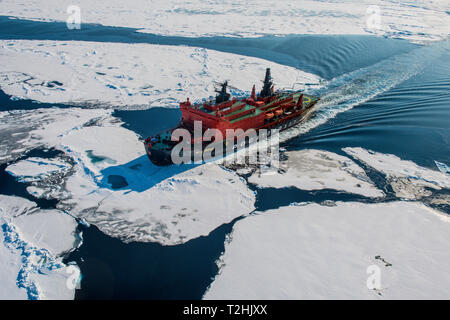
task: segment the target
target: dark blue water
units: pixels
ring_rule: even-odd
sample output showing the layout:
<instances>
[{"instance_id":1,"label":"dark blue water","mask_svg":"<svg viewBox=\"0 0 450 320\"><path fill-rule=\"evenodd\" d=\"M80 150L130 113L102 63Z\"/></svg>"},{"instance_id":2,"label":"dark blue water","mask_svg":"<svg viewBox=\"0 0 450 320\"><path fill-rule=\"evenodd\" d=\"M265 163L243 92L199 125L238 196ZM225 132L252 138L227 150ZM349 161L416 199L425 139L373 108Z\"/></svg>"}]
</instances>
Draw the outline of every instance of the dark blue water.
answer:
<instances>
[{"instance_id":1,"label":"dark blue water","mask_svg":"<svg viewBox=\"0 0 450 320\"><path fill-rule=\"evenodd\" d=\"M353 85L342 91L343 100L325 106L333 111L354 102L354 108L327 117L330 110L317 112L327 120L303 134L286 141L283 146L289 149L318 148L342 153L341 147L358 146L385 153L390 153L436 170L433 160L450 164L450 82L449 51L440 49L444 53L406 60L407 64L395 63L396 57L412 52L419 47L406 41L360 36L313 36L267 37L255 39L216 37L210 38L168 37L139 33L134 29L86 25L80 30L67 30L64 23L47 23L23 20L11 20L6 17L0 17L0 39L75 40L104 42L147 43L196 46L262 58L317 74L328 80L350 72L358 73L349 80L344 79L339 85L351 80ZM125 243L105 235L94 226L86 227L79 225L85 238L82 246L66 258L66 261L76 261L83 273L82 288L76 292L76 299L107 298L200 299L217 271L215 261L223 251L225 238L235 222L219 227L208 236L192 240L182 245L167 247L152 243ZM251 186L257 193L256 210L267 210L294 202L313 201L373 201L363 197L330 190L314 191L302 191L294 188L278 189L257 189ZM144 137L176 125L181 115L177 109L155 108L144 111L116 111L114 115L122 119L124 126ZM14 181L0 168L1 193L15 194L32 199L26 193L24 185ZM370 96L371 87L378 88L383 80L388 83L394 76L409 72L408 65L416 68L417 64L425 67L403 81L398 81ZM372 75L383 68L375 67L359 78L358 70L386 60L386 80ZM0 94L0 110L28 108L29 103L6 100ZM370 177L378 187L385 187L383 175L368 172ZM117 187L123 186L123 181L110 181ZM369 96L359 102L358 97ZM392 71L388 68L392 58ZM48 207L54 204L39 203Z\"/></svg>"},{"instance_id":2,"label":"dark blue water","mask_svg":"<svg viewBox=\"0 0 450 320\"><path fill-rule=\"evenodd\" d=\"M108 183L112 186L110 187L115 190L123 188L128 186L128 184L125 178L119 175L109 175L107 179Z\"/></svg>"},{"instance_id":3,"label":"dark blue water","mask_svg":"<svg viewBox=\"0 0 450 320\"><path fill-rule=\"evenodd\" d=\"M0 164L0 194L14 196L18 196L27 199L36 203L40 208L45 209L54 208L59 201L52 199L49 200L45 199L37 198L27 192L26 189L30 184L28 183L21 183L17 181L14 177L10 175L5 171L7 164ZM46 150L36 149L31 151L26 155L17 160L18 161L31 157L52 158L62 153L56 150Z\"/></svg>"},{"instance_id":4,"label":"dark blue water","mask_svg":"<svg viewBox=\"0 0 450 320\"><path fill-rule=\"evenodd\" d=\"M126 111L116 110L112 115L121 119L124 123L124 127L135 132L144 138L174 127L178 125L181 118L181 113L180 109L156 107L146 110L138 110Z\"/></svg>"},{"instance_id":5,"label":"dark blue water","mask_svg":"<svg viewBox=\"0 0 450 320\"><path fill-rule=\"evenodd\" d=\"M9 95L0 90L0 111L17 110L31 110L39 108L46 108L51 107L66 108L71 106L63 104L57 103L43 103L32 100L26 99L15 99Z\"/></svg>"},{"instance_id":6,"label":"dark blue water","mask_svg":"<svg viewBox=\"0 0 450 320\"><path fill-rule=\"evenodd\" d=\"M167 247L156 243L132 243L126 244L117 239L109 237L101 232L94 226L89 227L79 226L83 234L83 245L65 259L66 262L75 261L80 268L83 278L81 285L82 290L76 290L76 299L200 299L218 271L215 261L219 258L224 249L225 236L231 231L234 222L223 225L214 230L206 237L199 237L181 245Z\"/></svg>"},{"instance_id":7,"label":"dark blue water","mask_svg":"<svg viewBox=\"0 0 450 320\"><path fill-rule=\"evenodd\" d=\"M295 35L284 37L267 36L260 38L210 37L195 38L174 36L165 36L136 32L139 29L119 27L112 27L93 24L83 24L80 30L68 30L65 22L45 22L17 19L12 19L7 16L0 16L0 39L56 40L67 40L130 43L143 43L169 45L181 45L201 47L226 52L261 58L316 74L326 79L332 78L359 68L371 65L379 61L395 55L410 51L418 46L403 40L379 38L371 36L357 35L341 35L337 36L323 35Z\"/></svg>"},{"instance_id":8,"label":"dark blue water","mask_svg":"<svg viewBox=\"0 0 450 320\"><path fill-rule=\"evenodd\" d=\"M362 147L380 152L394 154L403 159L411 160L422 166L436 169L434 160L449 164L450 159L450 53L447 49L439 58L433 60L422 72L399 84L393 88L350 110L341 113L324 124L303 135L297 137L287 143L288 149L309 148L325 149L336 152L345 147Z\"/></svg>"}]
</instances>

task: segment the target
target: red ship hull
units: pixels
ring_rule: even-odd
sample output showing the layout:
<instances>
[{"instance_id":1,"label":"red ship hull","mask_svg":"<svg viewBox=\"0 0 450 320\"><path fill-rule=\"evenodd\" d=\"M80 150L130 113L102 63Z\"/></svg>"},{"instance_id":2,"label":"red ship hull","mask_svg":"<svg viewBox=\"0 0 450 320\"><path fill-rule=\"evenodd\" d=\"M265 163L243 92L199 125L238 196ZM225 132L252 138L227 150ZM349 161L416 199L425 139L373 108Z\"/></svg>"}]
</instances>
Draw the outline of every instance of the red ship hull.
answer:
<instances>
[{"instance_id":1,"label":"red ship hull","mask_svg":"<svg viewBox=\"0 0 450 320\"><path fill-rule=\"evenodd\" d=\"M177 128L185 128L192 132L195 121L201 121L203 128L213 128L219 130L223 133L224 140L222 143L226 144L227 140L226 135L226 129L241 129L245 131L249 129L254 129L258 132L261 129L275 129L282 131L298 124L311 115L313 106L320 100L317 97L307 96L300 93L291 93L287 95L294 97L297 95L300 103L294 99L283 99L281 103L260 113L256 116L246 118L241 112L241 118L234 122L231 122L220 115L214 116L201 110L191 107L186 103L181 103L180 108L182 112L182 120L178 126L153 137L146 138L145 148L149 159L155 164L160 166L173 164L171 155L172 149L176 142L170 143L160 138L164 134L168 136ZM267 113L274 113L273 109L283 110L283 105L287 108L277 116L267 118ZM192 145L191 160L198 159L199 155L196 154L193 141ZM235 144L232 150L234 152L248 146L248 142L245 146ZM202 142L202 146L201 150L196 152L203 152L204 148L211 142ZM151 143L156 139L157 143ZM264 104L263 107L268 104Z\"/></svg>"},{"instance_id":2,"label":"red ship hull","mask_svg":"<svg viewBox=\"0 0 450 320\"><path fill-rule=\"evenodd\" d=\"M188 141L189 149L189 161L202 158L198 153L204 152L204 148L211 146L211 137L206 138L206 133L214 132L214 145L232 146L232 148L224 149L228 152L233 152L249 144L238 140L238 135L242 136L252 129L258 136L262 129L273 129L284 130L301 122L311 110L312 106L318 102L320 98L297 92L274 92L270 69L267 69L263 87L257 98L254 86L250 97L239 100L235 98L230 101L230 94L226 93L227 82L222 84L222 90L218 91L215 103L191 104L189 100L180 103L182 117L179 125L175 128L167 130L157 135L145 139L145 149L150 160L157 165L165 165L172 164L172 151L179 142L178 129L185 129L189 136ZM190 133L195 134L192 140Z\"/></svg>"}]
</instances>

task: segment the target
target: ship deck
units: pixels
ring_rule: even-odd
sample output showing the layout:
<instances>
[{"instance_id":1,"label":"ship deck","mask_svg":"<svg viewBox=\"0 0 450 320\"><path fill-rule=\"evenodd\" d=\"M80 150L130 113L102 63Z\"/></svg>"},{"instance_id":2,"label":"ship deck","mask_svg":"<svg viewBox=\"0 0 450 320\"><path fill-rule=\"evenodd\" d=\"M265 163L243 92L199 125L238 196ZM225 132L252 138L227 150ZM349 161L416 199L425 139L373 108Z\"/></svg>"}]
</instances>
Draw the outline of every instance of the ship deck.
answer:
<instances>
[{"instance_id":1,"label":"ship deck","mask_svg":"<svg viewBox=\"0 0 450 320\"><path fill-rule=\"evenodd\" d=\"M274 109L279 106L277 105L280 101L285 99L292 95L294 100L298 99L301 93L300 91L295 93L283 93L279 94L278 98L268 104L264 105L264 110L261 110L257 107L247 104L244 107L227 114L223 117L229 118L241 113L244 113L249 110L256 109L254 113L253 112L234 119L229 122L234 123L241 120L255 116L263 112L268 111ZM307 95L304 95L303 106L305 106L312 102L318 98ZM215 111L208 110L202 105L197 105L196 108L201 111L211 115L215 115ZM232 109L236 107L244 102L243 100L238 100L230 106L222 110Z\"/></svg>"},{"instance_id":2,"label":"ship deck","mask_svg":"<svg viewBox=\"0 0 450 320\"><path fill-rule=\"evenodd\" d=\"M240 108L223 116L226 119L233 118L233 117L242 113L242 115L230 120L229 119L230 123L235 123L242 120L253 117L265 112L271 111L279 107L279 102L291 96L292 96L294 101L298 99L302 92L297 92L293 93L282 93L273 101L268 104L261 106L265 109L262 110L258 107L247 104ZM166 150L170 144L171 136L171 132L172 131L168 130L158 135L158 140L152 143L152 148L158 150ZM304 94L303 99L303 108L319 99L316 97ZM211 115L215 115L215 111L208 110L201 105L192 106L199 110ZM242 100L238 100L230 106L221 110L228 110L238 106L246 102ZM255 112L251 112L252 109Z\"/></svg>"}]
</instances>

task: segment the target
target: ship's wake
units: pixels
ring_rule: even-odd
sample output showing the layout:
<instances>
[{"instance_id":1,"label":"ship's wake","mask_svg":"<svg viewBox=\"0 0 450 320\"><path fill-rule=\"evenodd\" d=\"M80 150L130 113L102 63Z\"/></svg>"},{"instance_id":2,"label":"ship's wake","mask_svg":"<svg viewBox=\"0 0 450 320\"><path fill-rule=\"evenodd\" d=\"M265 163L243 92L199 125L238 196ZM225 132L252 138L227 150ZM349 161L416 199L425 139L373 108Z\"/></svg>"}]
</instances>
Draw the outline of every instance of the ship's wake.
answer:
<instances>
[{"instance_id":1,"label":"ship's wake","mask_svg":"<svg viewBox=\"0 0 450 320\"><path fill-rule=\"evenodd\" d=\"M450 46L448 42L444 42L428 46L421 47L414 50L382 61L368 67L362 68L335 78L331 80L322 87L308 92L310 94L320 96L321 99L314 108L314 116L291 129L285 131L280 134L280 141L282 142L305 133L335 117L340 113L350 109L367 101L387 91L417 74L425 71L426 67L448 50Z\"/></svg>"}]
</instances>

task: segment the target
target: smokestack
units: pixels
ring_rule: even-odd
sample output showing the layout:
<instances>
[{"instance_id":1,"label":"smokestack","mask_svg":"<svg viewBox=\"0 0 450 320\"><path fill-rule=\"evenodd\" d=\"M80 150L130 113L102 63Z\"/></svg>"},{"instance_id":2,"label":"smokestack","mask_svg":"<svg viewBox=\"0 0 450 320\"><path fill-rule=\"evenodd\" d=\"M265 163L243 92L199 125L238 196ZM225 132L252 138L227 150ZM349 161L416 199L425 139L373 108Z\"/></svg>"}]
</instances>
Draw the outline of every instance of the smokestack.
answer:
<instances>
[{"instance_id":1,"label":"smokestack","mask_svg":"<svg viewBox=\"0 0 450 320\"><path fill-rule=\"evenodd\" d=\"M270 96L272 94L271 92L271 88L273 84L271 75L270 70L270 68L267 68L266 71L266 75L264 81L263 87L261 91L260 96L263 98Z\"/></svg>"},{"instance_id":2,"label":"smokestack","mask_svg":"<svg viewBox=\"0 0 450 320\"><path fill-rule=\"evenodd\" d=\"M299 98L297 103L297 107L301 108L302 110L303 106L303 93L302 93Z\"/></svg>"},{"instance_id":3,"label":"smokestack","mask_svg":"<svg viewBox=\"0 0 450 320\"><path fill-rule=\"evenodd\" d=\"M256 89L254 84L253 86L251 96L251 97L255 102L256 100Z\"/></svg>"}]
</instances>

